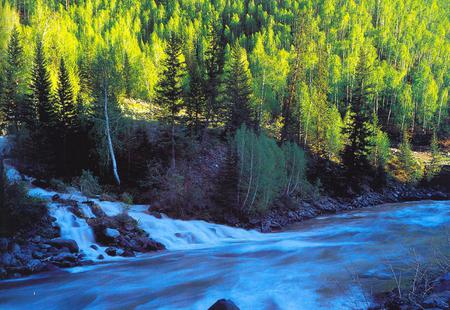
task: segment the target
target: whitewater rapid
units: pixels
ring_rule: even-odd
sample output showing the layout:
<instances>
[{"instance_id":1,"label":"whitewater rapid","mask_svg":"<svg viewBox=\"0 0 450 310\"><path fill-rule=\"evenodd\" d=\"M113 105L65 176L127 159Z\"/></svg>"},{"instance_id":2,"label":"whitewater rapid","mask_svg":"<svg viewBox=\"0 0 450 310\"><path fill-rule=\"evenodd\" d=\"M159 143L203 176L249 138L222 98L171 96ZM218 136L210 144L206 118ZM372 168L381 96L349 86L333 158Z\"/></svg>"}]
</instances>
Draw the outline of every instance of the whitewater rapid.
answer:
<instances>
[{"instance_id":1,"label":"whitewater rapid","mask_svg":"<svg viewBox=\"0 0 450 310\"><path fill-rule=\"evenodd\" d=\"M262 238L262 233L210 223L198 220L186 221L172 219L162 214L160 218L148 214L149 205L128 205L121 202L102 201L97 198L89 198L74 189L67 193L62 193L31 186L30 178L23 176L12 166L6 164L7 179L11 182L28 181L30 187L28 191L29 196L43 199L49 201L47 205L50 215L56 218L56 223L61 229L61 237L63 238L75 240L86 259L97 261L100 254L107 260L111 259L118 260L118 256L110 257L105 252L106 248L96 243L93 231L84 218L80 218L70 210L70 206L57 202L52 202L52 197L57 195L63 200L75 200L86 218L96 218L86 201L92 202L101 208L107 216L114 216L126 212L137 221L139 226L155 240L165 245L168 250L182 250L214 246L231 242L257 240Z\"/></svg>"}]
</instances>

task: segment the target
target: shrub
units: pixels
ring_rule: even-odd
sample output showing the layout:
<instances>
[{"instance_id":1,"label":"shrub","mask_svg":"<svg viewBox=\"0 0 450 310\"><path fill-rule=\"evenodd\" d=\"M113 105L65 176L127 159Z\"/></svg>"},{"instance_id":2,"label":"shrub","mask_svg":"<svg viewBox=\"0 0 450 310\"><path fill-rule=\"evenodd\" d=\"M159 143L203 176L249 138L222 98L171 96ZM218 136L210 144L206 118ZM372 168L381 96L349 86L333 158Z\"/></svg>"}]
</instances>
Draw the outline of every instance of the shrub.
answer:
<instances>
[{"instance_id":1,"label":"shrub","mask_svg":"<svg viewBox=\"0 0 450 310\"><path fill-rule=\"evenodd\" d=\"M423 174L423 170L419 162L415 158L413 152L412 152L408 133L406 131L403 135L403 139L401 144L400 144L398 157L400 169L401 169L400 174L403 175L404 181L415 184L422 178Z\"/></svg>"},{"instance_id":2,"label":"shrub","mask_svg":"<svg viewBox=\"0 0 450 310\"><path fill-rule=\"evenodd\" d=\"M439 174L442 168L443 157L441 155L436 135L434 134L432 139L431 142L430 148L431 154L431 160L427 166L426 167L426 180L429 182L437 175Z\"/></svg>"},{"instance_id":3,"label":"shrub","mask_svg":"<svg viewBox=\"0 0 450 310\"><path fill-rule=\"evenodd\" d=\"M82 193L87 196L90 197L100 194L102 190L97 177L93 175L93 173L89 170L82 170L82 174L81 175L77 181L78 185L79 188Z\"/></svg>"},{"instance_id":4,"label":"shrub","mask_svg":"<svg viewBox=\"0 0 450 310\"><path fill-rule=\"evenodd\" d=\"M129 205L133 204L133 196L130 194L126 192L125 192L121 194L120 198L121 202L125 203L125 204Z\"/></svg>"},{"instance_id":5,"label":"shrub","mask_svg":"<svg viewBox=\"0 0 450 310\"><path fill-rule=\"evenodd\" d=\"M62 180L58 179L52 178L49 183L50 187L51 188L59 192L65 192L67 188L67 186Z\"/></svg>"},{"instance_id":6,"label":"shrub","mask_svg":"<svg viewBox=\"0 0 450 310\"><path fill-rule=\"evenodd\" d=\"M23 182L7 184L4 174L3 177L1 186L2 192L0 204L0 217L2 221L0 224L0 235L12 235L18 231L18 230L32 227L39 223L40 221L47 213L45 203L38 199L33 198L28 195L26 186Z\"/></svg>"}]
</instances>

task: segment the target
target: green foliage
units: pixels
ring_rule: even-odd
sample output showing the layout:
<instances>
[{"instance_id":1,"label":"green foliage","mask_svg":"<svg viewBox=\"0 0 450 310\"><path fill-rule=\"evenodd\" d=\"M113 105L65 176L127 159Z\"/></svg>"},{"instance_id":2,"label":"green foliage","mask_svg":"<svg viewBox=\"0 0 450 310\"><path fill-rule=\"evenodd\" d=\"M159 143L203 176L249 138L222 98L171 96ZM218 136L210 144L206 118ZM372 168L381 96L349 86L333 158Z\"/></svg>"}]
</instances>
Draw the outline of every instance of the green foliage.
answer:
<instances>
[{"instance_id":1,"label":"green foliage","mask_svg":"<svg viewBox=\"0 0 450 310\"><path fill-rule=\"evenodd\" d=\"M23 49L20 42L18 29L14 27L11 34L7 49L7 61L3 71L3 78L4 84L0 96L0 111L2 114L3 121L8 126L15 126L15 130L17 131L20 120L21 101L22 99L19 87L23 82L20 74L22 70L23 62Z\"/></svg>"},{"instance_id":2,"label":"green foliage","mask_svg":"<svg viewBox=\"0 0 450 310\"><path fill-rule=\"evenodd\" d=\"M166 57L163 63L163 69L156 90L156 101L164 110L171 125L174 124L178 117L178 114L183 106L183 96L182 83L184 63L182 58L181 45L181 40L176 34L172 33L165 49Z\"/></svg>"},{"instance_id":3,"label":"green foliage","mask_svg":"<svg viewBox=\"0 0 450 310\"><path fill-rule=\"evenodd\" d=\"M285 170L287 174L287 179L285 187L285 193L291 196L302 192L307 183L306 176L306 157L305 153L297 144L290 142L285 142L281 148L283 152L284 156L285 166L286 164Z\"/></svg>"},{"instance_id":4,"label":"green foliage","mask_svg":"<svg viewBox=\"0 0 450 310\"><path fill-rule=\"evenodd\" d=\"M227 116L228 114L227 126L228 130L233 133L243 124L250 128L256 128L255 121L255 117L252 100L253 92L252 94L251 74L249 70L249 66L245 50L236 43L232 48L229 61L226 66L225 91L225 105L227 108Z\"/></svg>"},{"instance_id":5,"label":"green foliage","mask_svg":"<svg viewBox=\"0 0 450 310\"><path fill-rule=\"evenodd\" d=\"M346 144L342 156L343 162L351 176L355 176L367 172L366 170L369 166L368 158L371 145L370 138L373 133L370 128L369 121L367 114L367 107L372 88L368 81L369 70L366 51L361 50L357 68L354 87L352 90L351 105L349 113L349 119L344 130L348 140Z\"/></svg>"},{"instance_id":6,"label":"green foliage","mask_svg":"<svg viewBox=\"0 0 450 310\"><path fill-rule=\"evenodd\" d=\"M433 134L433 135L430 146L431 158L431 160L426 167L426 179L429 183L436 175L438 175L441 170L443 161L443 157L440 151L439 145L437 139L436 134Z\"/></svg>"},{"instance_id":7,"label":"green foliage","mask_svg":"<svg viewBox=\"0 0 450 310\"><path fill-rule=\"evenodd\" d=\"M27 190L26 184L19 182L8 182L5 175L3 161L0 161L0 173L1 177L0 184L0 235L14 235L22 229L24 229L32 227L39 223L42 218L46 215L46 210L45 203L29 196Z\"/></svg>"},{"instance_id":8,"label":"green foliage","mask_svg":"<svg viewBox=\"0 0 450 310\"><path fill-rule=\"evenodd\" d=\"M129 193L125 192L120 195L120 201L128 205L132 205L133 203L133 196Z\"/></svg>"},{"instance_id":9,"label":"green foliage","mask_svg":"<svg viewBox=\"0 0 450 310\"><path fill-rule=\"evenodd\" d=\"M372 130L373 134L370 139L370 145L372 146L370 150L369 157L370 162L373 167L379 167L383 170L385 169L386 165L390 159L391 154L390 153L390 143L388 135L384 132L381 129L378 125L376 118L372 124Z\"/></svg>"},{"instance_id":10,"label":"green foliage","mask_svg":"<svg viewBox=\"0 0 450 310\"><path fill-rule=\"evenodd\" d=\"M279 148L274 140L263 134L258 135L243 126L236 132L235 142L239 168L238 195L238 202L241 209L247 212L263 212L267 210L270 205L283 191L286 183L287 176L286 171L286 166L283 151ZM291 164L295 164L292 159Z\"/></svg>"},{"instance_id":11,"label":"green foliage","mask_svg":"<svg viewBox=\"0 0 450 310\"><path fill-rule=\"evenodd\" d=\"M82 170L82 173L80 177L75 180L74 179L74 184L78 186L81 192L85 195L89 197L92 197L97 195L101 193L102 189L96 176L94 176L92 172L88 170Z\"/></svg>"},{"instance_id":12,"label":"green foliage","mask_svg":"<svg viewBox=\"0 0 450 310\"><path fill-rule=\"evenodd\" d=\"M404 181L414 184L421 180L423 173L420 163L416 160L412 151L410 142L409 133L405 131L403 135L402 141L399 147L399 152L398 157L400 164L401 172L403 175Z\"/></svg>"}]
</instances>

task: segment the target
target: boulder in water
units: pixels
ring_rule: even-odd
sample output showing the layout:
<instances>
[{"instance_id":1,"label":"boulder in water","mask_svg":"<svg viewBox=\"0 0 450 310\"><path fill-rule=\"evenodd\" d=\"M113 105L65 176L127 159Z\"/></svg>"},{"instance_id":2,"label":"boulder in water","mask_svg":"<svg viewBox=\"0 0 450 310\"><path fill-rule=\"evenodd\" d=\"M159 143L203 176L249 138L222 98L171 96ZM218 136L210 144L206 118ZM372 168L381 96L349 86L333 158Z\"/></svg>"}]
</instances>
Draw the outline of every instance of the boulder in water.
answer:
<instances>
[{"instance_id":1,"label":"boulder in water","mask_svg":"<svg viewBox=\"0 0 450 310\"><path fill-rule=\"evenodd\" d=\"M74 240L71 239L56 238L49 240L47 243L57 248L61 248L65 247L69 249L71 251L69 252L75 253L79 252L79 248L77 244Z\"/></svg>"},{"instance_id":2,"label":"boulder in water","mask_svg":"<svg viewBox=\"0 0 450 310\"><path fill-rule=\"evenodd\" d=\"M230 300L225 299L221 299L217 301L207 310L239 310L239 308Z\"/></svg>"},{"instance_id":3,"label":"boulder in water","mask_svg":"<svg viewBox=\"0 0 450 310\"><path fill-rule=\"evenodd\" d=\"M105 235L110 238L114 239L120 236L120 232L116 229L112 228L106 228L105 231Z\"/></svg>"},{"instance_id":4,"label":"boulder in water","mask_svg":"<svg viewBox=\"0 0 450 310\"><path fill-rule=\"evenodd\" d=\"M110 256L116 256L117 254L117 249L113 247L109 247L105 250L106 254L108 254Z\"/></svg>"}]
</instances>

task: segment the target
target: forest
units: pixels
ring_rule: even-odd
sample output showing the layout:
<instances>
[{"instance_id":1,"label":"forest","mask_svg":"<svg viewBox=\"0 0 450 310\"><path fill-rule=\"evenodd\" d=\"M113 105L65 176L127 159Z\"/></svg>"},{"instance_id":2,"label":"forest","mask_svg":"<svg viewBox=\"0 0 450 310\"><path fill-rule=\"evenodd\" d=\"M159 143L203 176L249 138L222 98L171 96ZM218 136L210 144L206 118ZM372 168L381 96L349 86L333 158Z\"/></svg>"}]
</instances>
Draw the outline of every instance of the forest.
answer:
<instances>
[{"instance_id":1,"label":"forest","mask_svg":"<svg viewBox=\"0 0 450 310\"><path fill-rule=\"evenodd\" d=\"M392 177L408 183L430 180L437 172L442 161L440 149L448 138L450 127L448 90L450 85L450 2L443 0L359 0L298 1L294 0L189 0L141 1L133 0L25 1L1 0L0 5L0 109L2 130L15 139L14 155L24 170L37 177L78 184L88 178L132 199L158 201L175 206L180 214L185 206L206 199L201 180L206 173L197 167L218 165L219 184L213 184L214 200L219 205L233 205L245 213L267 210L278 197L314 197L327 188L326 183L343 177L352 189L342 191L351 193L361 191L361 179L368 178L370 186L381 187ZM416 162L411 146L431 149L432 161L426 165Z\"/></svg>"}]
</instances>

